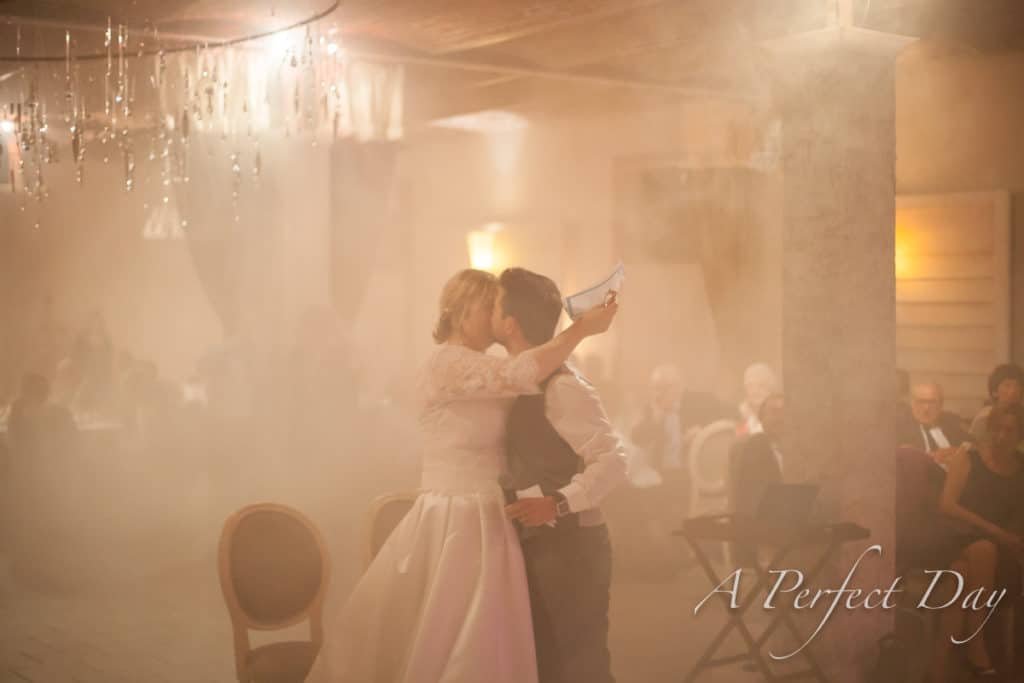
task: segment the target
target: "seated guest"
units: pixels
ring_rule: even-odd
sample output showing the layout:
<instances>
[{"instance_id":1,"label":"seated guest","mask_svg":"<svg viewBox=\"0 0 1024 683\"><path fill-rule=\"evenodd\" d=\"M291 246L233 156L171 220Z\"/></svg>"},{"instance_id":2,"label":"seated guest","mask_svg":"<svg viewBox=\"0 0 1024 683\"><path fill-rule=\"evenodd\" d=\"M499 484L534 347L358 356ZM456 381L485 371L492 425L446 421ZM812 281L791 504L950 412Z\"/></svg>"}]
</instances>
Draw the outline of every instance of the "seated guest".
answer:
<instances>
[{"instance_id":1,"label":"seated guest","mask_svg":"<svg viewBox=\"0 0 1024 683\"><path fill-rule=\"evenodd\" d=\"M942 548L948 537L951 524L939 511L938 506L946 476L945 470L937 464L933 458L918 448L902 445L896 449L896 479L894 544L896 576L906 576L921 569L936 570L934 562L936 548Z\"/></svg>"},{"instance_id":2,"label":"seated guest","mask_svg":"<svg viewBox=\"0 0 1024 683\"><path fill-rule=\"evenodd\" d=\"M654 369L650 378L649 397L630 433L631 440L637 448L631 450L636 456L630 463L630 478L634 487L644 490L644 495L633 498L629 513L620 517L620 524L630 518L632 541L638 543L632 562L641 561L633 567L643 567L645 573L651 570L651 565L640 557L660 557L657 573L668 571L674 573L686 562L684 549L678 544L665 544L672 530L678 527L679 521L693 513L692 481L690 475L689 451L693 438L702 427L728 414L730 407L708 393L684 390L680 372L675 365L663 364Z\"/></svg>"},{"instance_id":3,"label":"seated guest","mask_svg":"<svg viewBox=\"0 0 1024 683\"><path fill-rule=\"evenodd\" d=\"M122 419L124 423L142 443L155 445L159 442L169 442L173 436L171 427L175 410L180 404L180 394L175 387L161 378L156 363L148 360L135 360L125 374L124 383L120 393L124 403Z\"/></svg>"},{"instance_id":4,"label":"seated guest","mask_svg":"<svg viewBox=\"0 0 1024 683\"><path fill-rule=\"evenodd\" d=\"M1016 449L1024 430L1024 417L1019 408L998 404L990 412L984 437L976 449L963 449L954 456L947 474L940 502L940 511L961 525L937 551L937 567L949 567L964 577L964 594L981 589L987 595L994 589L1006 587L1009 595L1020 596L1019 561L1024 551L1020 525L1024 517L1024 464ZM962 610L958 604L943 612L932 669L935 680L944 680L951 635L961 639L980 631L987 617L987 611ZM968 641L966 654L969 666L977 675L995 675L983 635L979 633Z\"/></svg>"},{"instance_id":5,"label":"seated guest","mask_svg":"<svg viewBox=\"0 0 1024 683\"><path fill-rule=\"evenodd\" d=\"M687 453L691 440L701 428L719 419L735 419L735 412L711 393L684 389L680 372L676 366L665 363L655 368L650 379L650 399L632 430L631 439L635 445L645 450L649 465L660 471L685 469L687 465Z\"/></svg>"},{"instance_id":6,"label":"seated guest","mask_svg":"<svg viewBox=\"0 0 1024 683\"><path fill-rule=\"evenodd\" d=\"M725 419L737 421L739 417L735 406L720 399L712 393L685 389L680 397L679 404L680 427L684 434L691 437L702 428L718 420Z\"/></svg>"},{"instance_id":7,"label":"seated guest","mask_svg":"<svg viewBox=\"0 0 1024 683\"><path fill-rule=\"evenodd\" d=\"M750 518L754 516L762 498L769 485L783 482L783 457L780 444L783 437L785 425L785 406L783 394L771 394L761 404L758 420L762 428L760 432L735 443L730 451L729 470L730 507L739 518ZM738 566L752 566L754 562L754 548L738 546L734 548L734 559Z\"/></svg>"},{"instance_id":8,"label":"seated guest","mask_svg":"<svg viewBox=\"0 0 1024 683\"><path fill-rule=\"evenodd\" d=\"M86 325L73 344L68 360L78 381L74 389L73 405L77 411L105 413L115 408L116 394L115 361L115 350L102 313L94 312L90 317Z\"/></svg>"},{"instance_id":9,"label":"seated guest","mask_svg":"<svg viewBox=\"0 0 1024 683\"><path fill-rule=\"evenodd\" d=\"M971 424L969 432L975 438L983 438L989 415L994 406L1020 406L1024 384L1024 371L1016 364L1010 363L997 366L988 377L988 391L991 403L982 408L976 415Z\"/></svg>"},{"instance_id":10,"label":"seated guest","mask_svg":"<svg viewBox=\"0 0 1024 683\"><path fill-rule=\"evenodd\" d=\"M49 403L50 385L46 377L35 373L27 373L22 380L19 394L11 406L8 426L10 449L17 457L38 455L42 451L54 448L61 450L70 445L76 430L73 418L66 407Z\"/></svg>"},{"instance_id":11,"label":"seated guest","mask_svg":"<svg viewBox=\"0 0 1024 683\"><path fill-rule=\"evenodd\" d=\"M681 394L681 377L677 367L670 364L664 364L655 368L652 372L649 385L650 397L638 421L632 429L631 437L634 444L645 451L646 464L660 471L667 469L682 469L684 465L683 443L684 439L679 418L679 402Z\"/></svg>"},{"instance_id":12,"label":"seated guest","mask_svg":"<svg viewBox=\"0 0 1024 683\"><path fill-rule=\"evenodd\" d=\"M761 405L768 395L779 391L779 383L774 371L766 363L754 363L747 368L744 373L744 388L745 398L738 408L742 422L737 430L740 435L756 434L763 430L758 415Z\"/></svg>"},{"instance_id":13,"label":"seated guest","mask_svg":"<svg viewBox=\"0 0 1024 683\"><path fill-rule=\"evenodd\" d=\"M900 426L898 434L898 445L912 447L931 455L936 462L945 468L956 451L964 442L971 441L971 437L960 424L960 418L955 414L943 411L944 396L941 386L934 382L923 382L913 385L911 403L911 419Z\"/></svg>"}]
</instances>

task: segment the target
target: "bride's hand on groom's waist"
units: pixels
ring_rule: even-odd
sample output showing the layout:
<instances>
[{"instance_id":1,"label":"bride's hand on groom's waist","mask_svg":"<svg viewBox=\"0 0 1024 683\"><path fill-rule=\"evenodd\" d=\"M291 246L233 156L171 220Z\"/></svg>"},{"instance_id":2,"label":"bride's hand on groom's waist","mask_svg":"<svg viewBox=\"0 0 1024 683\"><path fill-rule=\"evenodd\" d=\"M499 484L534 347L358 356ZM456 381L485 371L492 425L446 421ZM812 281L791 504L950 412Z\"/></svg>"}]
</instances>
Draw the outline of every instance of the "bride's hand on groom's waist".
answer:
<instances>
[{"instance_id":1,"label":"bride's hand on groom's waist","mask_svg":"<svg viewBox=\"0 0 1024 683\"><path fill-rule=\"evenodd\" d=\"M522 499L510 504L506 505L505 509L507 517L528 527L542 526L556 520L557 516L556 500L551 496Z\"/></svg>"}]
</instances>

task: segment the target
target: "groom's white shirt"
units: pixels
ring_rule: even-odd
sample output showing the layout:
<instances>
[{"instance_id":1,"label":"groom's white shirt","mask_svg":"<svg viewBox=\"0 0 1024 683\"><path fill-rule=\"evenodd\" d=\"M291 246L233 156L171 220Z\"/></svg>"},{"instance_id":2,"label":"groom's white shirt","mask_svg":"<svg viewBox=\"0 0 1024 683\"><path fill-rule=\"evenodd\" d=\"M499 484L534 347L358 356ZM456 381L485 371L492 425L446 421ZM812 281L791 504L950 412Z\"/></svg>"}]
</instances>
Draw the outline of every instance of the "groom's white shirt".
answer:
<instances>
[{"instance_id":1,"label":"groom's white shirt","mask_svg":"<svg viewBox=\"0 0 1024 683\"><path fill-rule=\"evenodd\" d=\"M626 480L626 456L622 441L616 433L605 412L597 392L592 385L570 368L571 372L556 374L547 387L545 398L545 414L552 426L584 462L584 470L573 477L572 481L560 490L565 497L572 512L579 513L580 526L592 526L604 522L598 506L611 490Z\"/></svg>"}]
</instances>

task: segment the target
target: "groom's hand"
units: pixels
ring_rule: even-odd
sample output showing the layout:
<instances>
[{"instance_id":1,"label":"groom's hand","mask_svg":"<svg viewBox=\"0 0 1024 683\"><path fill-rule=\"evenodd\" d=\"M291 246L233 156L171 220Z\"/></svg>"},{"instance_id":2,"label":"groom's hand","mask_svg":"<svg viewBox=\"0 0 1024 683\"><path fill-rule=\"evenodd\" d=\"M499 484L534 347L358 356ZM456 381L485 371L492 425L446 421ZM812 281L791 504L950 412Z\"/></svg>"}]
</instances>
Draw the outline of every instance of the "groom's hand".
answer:
<instances>
[{"instance_id":1,"label":"groom's hand","mask_svg":"<svg viewBox=\"0 0 1024 683\"><path fill-rule=\"evenodd\" d=\"M556 500L551 496L533 498L526 498L510 504L505 507L506 515L511 519L519 522L527 527L537 527L556 520L557 516Z\"/></svg>"}]
</instances>

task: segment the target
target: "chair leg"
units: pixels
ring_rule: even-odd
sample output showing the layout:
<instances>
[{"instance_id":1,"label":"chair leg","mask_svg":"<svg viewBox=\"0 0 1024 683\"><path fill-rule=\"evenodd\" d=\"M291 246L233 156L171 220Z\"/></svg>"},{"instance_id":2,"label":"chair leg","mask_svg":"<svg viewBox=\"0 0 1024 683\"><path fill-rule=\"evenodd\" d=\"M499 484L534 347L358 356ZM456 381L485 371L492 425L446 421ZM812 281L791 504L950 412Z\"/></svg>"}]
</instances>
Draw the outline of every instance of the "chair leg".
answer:
<instances>
[{"instance_id":1,"label":"chair leg","mask_svg":"<svg viewBox=\"0 0 1024 683\"><path fill-rule=\"evenodd\" d=\"M1015 652L1016 646L1015 623L1015 609L1012 605L1009 609L1004 610L1005 614L1002 620L1002 635L1001 639L1002 643L1002 652L1001 657L1003 661L1003 670L1011 673L1015 672Z\"/></svg>"}]
</instances>

